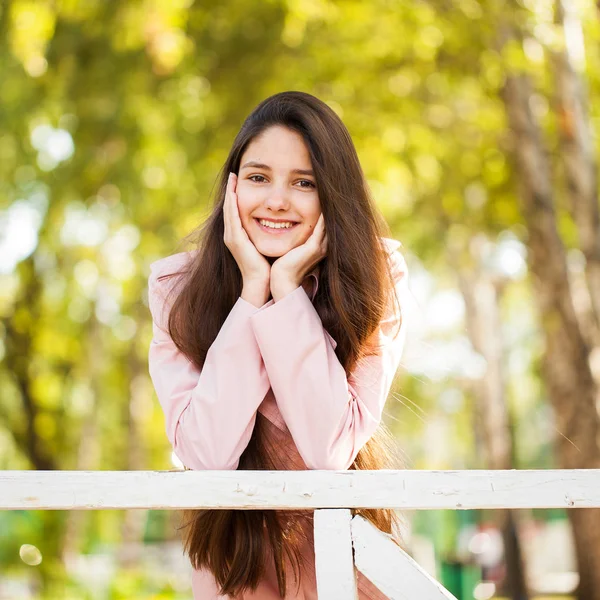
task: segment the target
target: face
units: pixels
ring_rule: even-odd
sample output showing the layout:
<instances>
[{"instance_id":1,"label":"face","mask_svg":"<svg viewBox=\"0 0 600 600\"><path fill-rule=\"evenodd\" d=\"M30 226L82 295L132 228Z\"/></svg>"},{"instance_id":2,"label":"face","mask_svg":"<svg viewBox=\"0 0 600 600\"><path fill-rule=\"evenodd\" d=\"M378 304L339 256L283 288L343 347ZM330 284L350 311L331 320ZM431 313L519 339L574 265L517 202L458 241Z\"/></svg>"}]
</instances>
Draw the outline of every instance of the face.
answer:
<instances>
[{"instance_id":1,"label":"face","mask_svg":"<svg viewBox=\"0 0 600 600\"><path fill-rule=\"evenodd\" d=\"M301 135L281 126L272 126L264 131L249 144L241 159L236 191L242 225L258 251L266 257L279 257L305 242L312 233L321 213L320 203L308 150ZM280 228L269 227L274 222L280 222ZM289 228L281 227L290 223L295 223Z\"/></svg>"}]
</instances>

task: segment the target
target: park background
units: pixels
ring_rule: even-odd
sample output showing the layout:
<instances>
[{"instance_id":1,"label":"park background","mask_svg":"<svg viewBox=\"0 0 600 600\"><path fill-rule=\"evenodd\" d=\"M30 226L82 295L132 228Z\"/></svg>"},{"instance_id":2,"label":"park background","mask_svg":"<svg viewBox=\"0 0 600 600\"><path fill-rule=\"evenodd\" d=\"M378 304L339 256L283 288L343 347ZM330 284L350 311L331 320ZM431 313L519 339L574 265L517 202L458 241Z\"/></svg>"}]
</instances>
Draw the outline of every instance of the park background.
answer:
<instances>
[{"instance_id":1,"label":"park background","mask_svg":"<svg viewBox=\"0 0 600 600\"><path fill-rule=\"evenodd\" d=\"M600 88L600 8L591 0L356 0L222 0L218 3L183 0L2 0L0 10L0 469L83 470L166 470L180 467L166 440L163 416L148 375L147 358L152 326L147 304L148 264L175 251L182 239L206 217L216 178L242 120L263 98L282 90L303 90L325 100L347 124L375 199L407 259L414 302L408 314L409 341L384 417L412 469L498 469L599 468L600 298L600 237L597 168L600 105L592 102ZM0 511L0 599L190 599L189 569L180 549L176 511ZM413 556L461 600L494 598L600 598L600 517L596 509L577 510L425 511L407 514Z\"/></svg>"}]
</instances>

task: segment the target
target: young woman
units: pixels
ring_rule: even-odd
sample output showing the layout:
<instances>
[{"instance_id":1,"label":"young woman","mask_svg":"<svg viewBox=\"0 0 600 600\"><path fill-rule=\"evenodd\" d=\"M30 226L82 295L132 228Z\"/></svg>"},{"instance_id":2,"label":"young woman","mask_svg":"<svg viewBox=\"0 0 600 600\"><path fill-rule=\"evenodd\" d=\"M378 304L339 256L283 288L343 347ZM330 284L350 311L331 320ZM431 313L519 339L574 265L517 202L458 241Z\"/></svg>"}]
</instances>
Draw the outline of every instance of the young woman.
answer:
<instances>
[{"instance_id":1,"label":"young woman","mask_svg":"<svg viewBox=\"0 0 600 600\"><path fill-rule=\"evenodd\" d=\"M408 291L406 264L372 200L350 134L333 110L314 96L300 92L283 92L265 99L249 115L235 139L219 182L214 210L198 231L194 250L176 253L151 264L149 299L154 334L149 351L149 372L165 415L168 440L187 469L299 470L304 469L400 469L393 439L381 423L383 408L400 360L405 334L400 308ZM184 547L193 567L192 585L195 599L317 599L311 511L227 510L184 510ZM399 518L392 510L355 510L399 542ZM386 598L358 573L359 599Z\"/></svg>"}]
</instances>

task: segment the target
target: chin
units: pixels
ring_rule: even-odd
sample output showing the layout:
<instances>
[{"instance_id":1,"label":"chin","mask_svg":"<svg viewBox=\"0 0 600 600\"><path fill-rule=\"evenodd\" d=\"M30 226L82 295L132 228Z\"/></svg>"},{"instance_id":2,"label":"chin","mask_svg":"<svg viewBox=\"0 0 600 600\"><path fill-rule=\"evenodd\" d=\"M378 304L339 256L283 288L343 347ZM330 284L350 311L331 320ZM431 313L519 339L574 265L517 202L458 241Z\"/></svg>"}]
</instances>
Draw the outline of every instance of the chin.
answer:
<instances>
[{"instance_id":1,"label":"chin","mask_svg":"<svg viewBox=\"0 0 600 600\"><path fill-rule=\"evenodd\" d=\"M256 242L252 240L259 253L268 258L279 258L291 250L296 245L290 241L278 240L257 240Z\"/></svg>"},{"instance_id":2,"label":"chin","mask_svg":"<svg viewBox=\"0 0 600 600\"><path fill-rule=\"evenodd\" d=\"M272 249L261 247L257 247L257 248L261 254L267 258L273 258L275 259L280 257L284 255L288 250L283 251L281 250Z\"/></svg>"}]
</instances>

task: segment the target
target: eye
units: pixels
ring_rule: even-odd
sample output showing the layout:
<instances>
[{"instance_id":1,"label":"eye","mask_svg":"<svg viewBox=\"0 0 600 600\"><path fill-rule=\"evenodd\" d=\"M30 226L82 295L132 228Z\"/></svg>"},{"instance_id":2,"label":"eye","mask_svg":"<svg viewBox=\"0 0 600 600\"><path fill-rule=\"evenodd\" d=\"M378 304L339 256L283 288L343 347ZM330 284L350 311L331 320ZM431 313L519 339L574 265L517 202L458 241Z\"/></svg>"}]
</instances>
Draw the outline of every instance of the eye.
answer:
<instances>
[{"instance_id":1,"label":"eye","mask_svg":"<svg viewBox=\"0 0 600 600\"><path fill-rule=\"evenodd\" d=\"M247 178L253 181L254 181L253 177L259 177L264 180L265 178L261 175L253 175ZM259 183L258 181L257 183Z\"/></svg>"},{"instance_id":2,"label":"eye","mask_svg":"<svg viewBox=\"0 0 600 600\"><path fill-rule=\"evenodd\" d=\"M259 174L255 174L248 177L248 179L256 183L261 183L263 180L266 181L265 177ZM299 184L300 183L309 184L307 185L302 185L300 186L306 189L315 188L316 188L316 186L312 181L308 180L300 180ZM257 178L255 177L261 178L258 181L253 178Z\"/></svg>"},{"instance_id":3,"label":"eye","mask_svg":"<svg viewBox=\"0 0 600 600\"><path fill-rule=\"evenodd\" d=\"M312 181L308 180L301 180L300 183L307 183L310 185L306 186L300 186L303 187L310 187L314 188L316 187L314 183Z\"/></svg>"}]
</instances>

